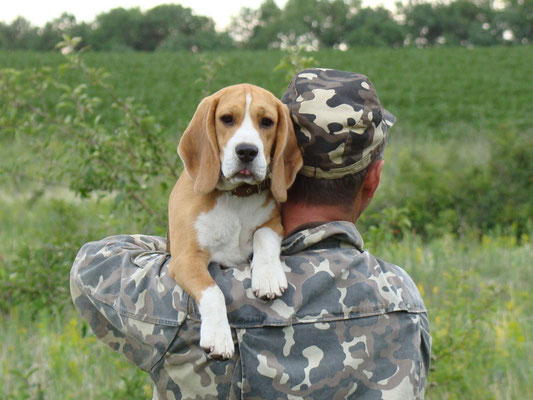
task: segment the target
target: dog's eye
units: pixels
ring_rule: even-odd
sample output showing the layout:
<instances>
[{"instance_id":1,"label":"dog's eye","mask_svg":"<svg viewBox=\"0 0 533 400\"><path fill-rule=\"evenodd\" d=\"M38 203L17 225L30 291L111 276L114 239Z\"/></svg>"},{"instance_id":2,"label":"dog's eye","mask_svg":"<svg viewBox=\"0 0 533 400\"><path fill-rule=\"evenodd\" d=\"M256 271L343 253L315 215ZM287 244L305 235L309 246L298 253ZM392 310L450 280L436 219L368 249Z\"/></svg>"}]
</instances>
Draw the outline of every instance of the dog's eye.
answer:
<instances>
[{"instance_id":1,"label":"dog's eye","mask_svg":"<svg viewBox=\"0 0 533 400\"><path fill-rule=\"evenodd\" d=\"M261 125L263 128L267 128L272 126L273 125L273 121L269 118L265 117L261 119Z\"/></svg>"},{"instance_id":2,"label":"dog's eye","mask_svg":"<svg viewBox=\"0 0 533 400\"><path fill-rule=\"evenodd\" d=\"M233 117L230 115L223 115L220 119L224 124L229 125L233 124Z\"/></svg>"}]
</instances>

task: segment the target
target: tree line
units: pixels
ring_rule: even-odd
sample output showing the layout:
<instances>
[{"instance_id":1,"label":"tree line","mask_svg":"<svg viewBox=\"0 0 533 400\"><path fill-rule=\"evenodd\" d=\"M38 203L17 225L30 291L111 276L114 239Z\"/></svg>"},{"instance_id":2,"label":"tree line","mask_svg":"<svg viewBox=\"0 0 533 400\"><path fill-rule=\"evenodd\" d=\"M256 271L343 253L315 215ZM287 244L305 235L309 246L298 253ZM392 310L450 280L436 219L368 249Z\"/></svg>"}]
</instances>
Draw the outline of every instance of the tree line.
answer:
<instances>
[{"instance_id":1,"label":"tree line","mask_svg":"<svg viewBox=\"0 0 533 400\"><path fill-rule=\"evenodd\" d=\"M22 16L9 23L0 23L0 50L52 50L64 35L83 37L83 43L98 51L150 51L205 50L241 48L252 49L285 48L296 45L311 50L330 47L344 49L352 47L381 46L399 47L408 46L426 47L441 45L464 46L485 46L511 44L530 44L533 40L533 0L500 0L495 7L495 0L453 0L445 3L411 0L405 4L398 4L396 14L383 7L363 7L360 0L288 0L282 9L273 0L264 0L257 9L245 8L232 18L230 26L223 31L217 31L211 18L194 14L190 8L175 4L160 5L144 12L137 8L116 8L100 14L90 23L78 22L73 15L66 13L40 27L35 27Z\"/></svg>"}]
</instances>

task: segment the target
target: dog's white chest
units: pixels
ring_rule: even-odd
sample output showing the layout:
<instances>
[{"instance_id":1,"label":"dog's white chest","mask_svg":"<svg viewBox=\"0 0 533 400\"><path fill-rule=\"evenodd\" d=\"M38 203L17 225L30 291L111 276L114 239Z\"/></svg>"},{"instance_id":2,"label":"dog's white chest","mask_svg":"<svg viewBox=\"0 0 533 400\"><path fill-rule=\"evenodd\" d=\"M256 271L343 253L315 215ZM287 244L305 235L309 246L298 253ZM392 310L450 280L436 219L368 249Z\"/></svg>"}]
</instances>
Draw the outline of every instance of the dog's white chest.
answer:
<instances>
[{"instance_id":1,"label":"dog's white chest","mask_svg":"<svg viewBox=\"0 0 533 400\"><path fill-rule=\"evenodd\" d=\"M210 260L229 267L248 262L249 257L253 250L253 235L257 228L269 220L276 203L272 200L265 205L267 193L261 193L245 197L236 197L229 194L224 194L219 197L214 208L208 212L202 213L198 216L195 225L200 246L209 250L211 255Z\"/></svg>"}]
</instances>

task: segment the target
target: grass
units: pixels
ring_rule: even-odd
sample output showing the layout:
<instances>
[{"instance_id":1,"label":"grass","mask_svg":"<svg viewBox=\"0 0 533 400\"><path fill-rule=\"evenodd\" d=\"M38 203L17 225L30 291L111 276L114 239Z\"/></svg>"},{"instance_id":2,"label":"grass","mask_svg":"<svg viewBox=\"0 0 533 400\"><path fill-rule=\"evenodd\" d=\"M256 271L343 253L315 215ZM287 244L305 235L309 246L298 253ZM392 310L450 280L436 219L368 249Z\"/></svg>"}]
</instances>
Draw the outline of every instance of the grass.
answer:
<instances>
[{"instance_id":1,"label":"grass","mask_svg":"<svg viewBox=\"0 0 533 400\"><path fill-rule=\"evenodd\" d=\"M404 267L418 284L428 307L433 337L433 363L426 399L533 399L533 321L531 314L533 275L532 227L517 234L513 221L489 232L466 226L458 233L445 224L433 226L424 238L410 230L401 204L428 204L446 199L451 190L462 187L463 171L487 170L494 137L514 138L511 134L533 135L528 116L533 114L533 84L527 66L533 64L531 46L482 49L447 48L423 49L358 49L348 52L322 51L313 55L321 66L363 72L371 77L386 108L397 114L398 122L391 133L381 187L360 226L368 247L379 257ZM110 197L79 200L64 185L32 180L43 160L29 152L25 140L0 135L0 171L14 171L0 177L0 369L0 398L13 399L102 398L125 399L149 399L152 391L147 377L96 340L70 304L67 287L68 272L77 250L84 242L119 233L164 233L165 226L144 232L128 210L117 211ZM284 71L272 72L283 55L279 51L219 53L202 57L185 53L86 53L87 63L107 69L120 97L132 96L146 104L161 124L168 142L177 144L179 133L184 129L203 95L227 85L244 81L258 84L280 96L286 86ZM59 54L14 52L0 54L0 68L30 68L46 65L56 66L63 62ZM476 193L469 201L474 210L488 194ZM213 79L204 77L201 85L196 82L206 68L215 68ZM386 229L371 228L376 219L384 221ZM174 144L163 150L176 157ZM102 121L112 132L113 118ZM65 81L77 82L76 75L64 76ZM438 215L436 221L447 221L446 215ZM208 66L216 58L220 67Z\"/></svg>"},{"instance_id":2,"label":"grass","mask_svg":"<svg viewBox=\"0 0 533 400\"><path fill-rule=\"evenodd\" d=\"M29 313L22 307L16 307L8 317L0 316L2 343L0 354L0 397L4 399L135 399L151 399L152 390L148 376L128 363L118 355L104 346L90 333L86 324L72 308L58 313L55 309L48 309L35 315Z\"/></svg>"},{"instance_id":3,"label":"grass","mask_svg":"<svg viewBox=\"0 0 533 400\"><path fill-rule=\"evenodd\" d=\"M433 358L427 395L428 399L524 399L533 396L533 371L530 366L533 362L533 321L528 309L533 300L530 288L533 283L533 273L530 267L533 260L533 248L530 241L527 245L517 245L514 237L501 236L497 237L486 236L478 243L473 240L458 240L450 236L424 243L419 238L408 236L402 242L378 246L375 252L382 257L404 266L417 283L429 311L433 343Z\"/></svg>"},{"instance_id":4,"label":"grass","mask_svg":"<svg viewBox=\"0 0 533 400\"><path fill-rule=\"evenodd\" d=\"M72 196L70 192L52 190L15 196L0 196L0 218L3 224L0 233L0 308L9 312L0 311L0 398L5 399L147 399L151 398L151 387L148 376L97 341L87 324L75 311L69 298L68 281L70 267L77 252L84 242L101 238L111 233L132 232L136 228L129 218L113 214L112 204L106 199L91 199L83 201Z\"/></svg>"}]
</instances>

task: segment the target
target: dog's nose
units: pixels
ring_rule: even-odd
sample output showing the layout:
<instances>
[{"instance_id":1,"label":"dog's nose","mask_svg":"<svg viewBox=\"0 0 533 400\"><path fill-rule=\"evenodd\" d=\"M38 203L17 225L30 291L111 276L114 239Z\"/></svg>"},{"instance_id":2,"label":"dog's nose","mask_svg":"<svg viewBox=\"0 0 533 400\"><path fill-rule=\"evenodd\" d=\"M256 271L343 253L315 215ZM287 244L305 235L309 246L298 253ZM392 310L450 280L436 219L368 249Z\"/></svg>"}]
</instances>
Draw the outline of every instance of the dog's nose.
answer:
<instances>
[{"instance_id":1,"label":"dog's nose","mask_svg":"<svg viewBox=\"0 0 533 400\"><path fill-rule=\"evenodd\" d=\"M235 150L238 157L242 162L246 162L247 163L253 161L253 159L257 156L258 152L258 148L255 145L251 144L243 143L236 146Z\"/></svg>"}]
</instances>

